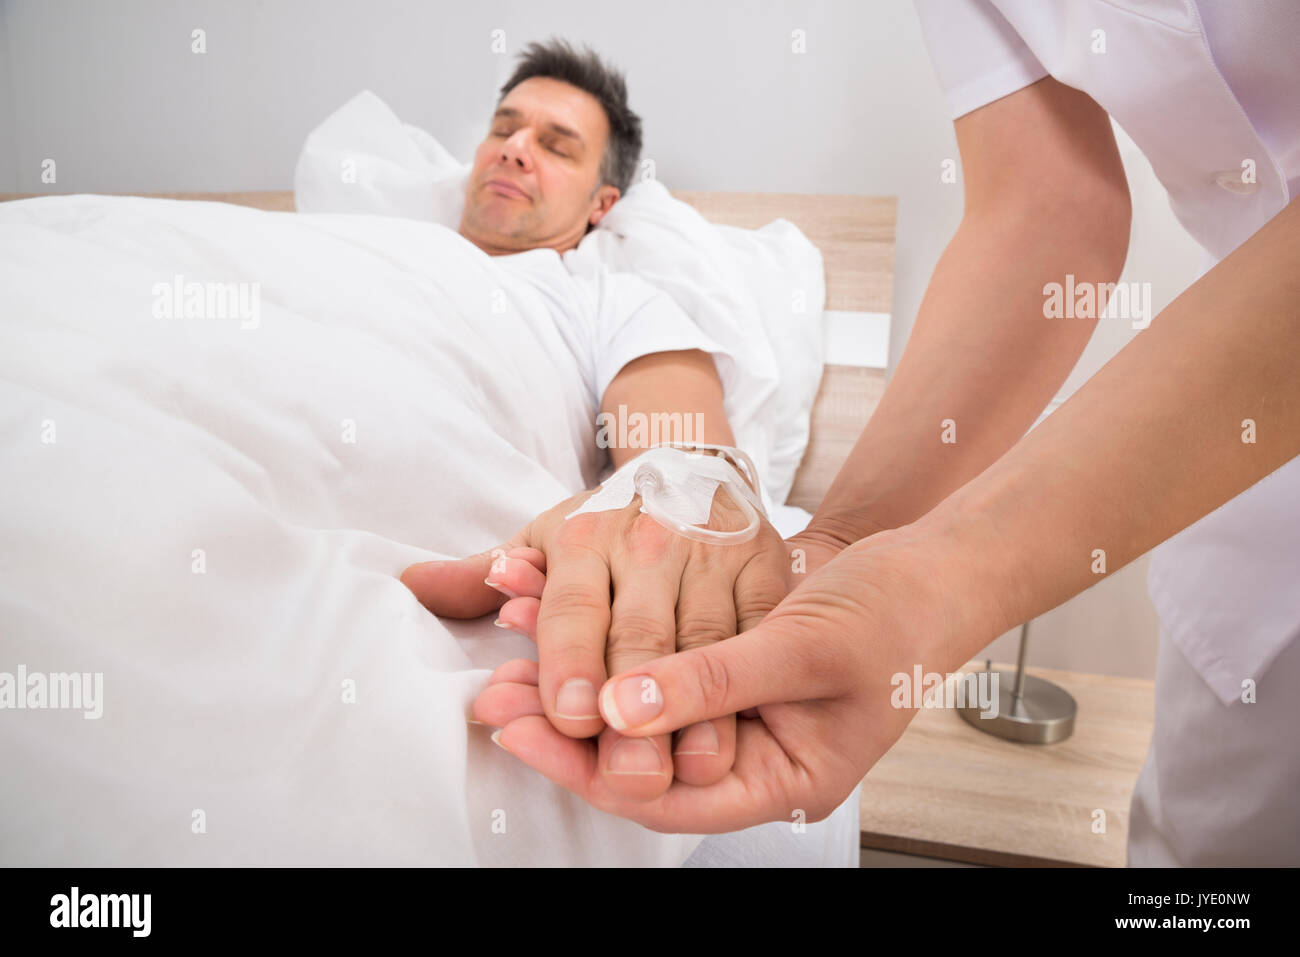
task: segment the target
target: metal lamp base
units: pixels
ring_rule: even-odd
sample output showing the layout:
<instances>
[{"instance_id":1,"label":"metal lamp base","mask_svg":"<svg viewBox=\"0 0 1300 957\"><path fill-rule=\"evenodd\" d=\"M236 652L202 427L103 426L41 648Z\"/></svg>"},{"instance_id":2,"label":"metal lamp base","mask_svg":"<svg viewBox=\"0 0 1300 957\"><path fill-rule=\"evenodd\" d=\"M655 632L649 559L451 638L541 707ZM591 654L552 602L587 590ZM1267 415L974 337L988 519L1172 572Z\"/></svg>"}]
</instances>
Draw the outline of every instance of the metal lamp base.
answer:
<instances>
[{"instance_id":1,"label":"metal lamp base","mask_svg":"<svg viewBox=\"0 0 1300 957\"><path fill-rule=\"evenodd\" d=\"M965 721L980 730L1008 740L1025 743L1048 744L1064 740L1072 734L1077 710L1076 702L1070 694L1054 683L1022 673L1020 695L1016 697L1017 672L998 670L989 673L998 675L999 700L996 717L982 717L979 706L968 706L955 709Z\"/></svg>"}]
</instances>

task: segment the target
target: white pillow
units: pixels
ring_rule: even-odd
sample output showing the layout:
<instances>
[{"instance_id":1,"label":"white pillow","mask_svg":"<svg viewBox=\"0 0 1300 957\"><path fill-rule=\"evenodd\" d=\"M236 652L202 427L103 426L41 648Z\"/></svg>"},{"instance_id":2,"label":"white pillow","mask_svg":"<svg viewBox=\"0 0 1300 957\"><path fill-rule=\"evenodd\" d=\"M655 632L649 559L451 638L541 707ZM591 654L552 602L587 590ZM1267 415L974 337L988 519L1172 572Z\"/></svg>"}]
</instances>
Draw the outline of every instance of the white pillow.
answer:
<instances>
[{"instance_id":1,"label":"white pillow","mask_svg":"<svg viewBox=\"0 0 1300 957\"><path fill-rule=\"evenodd\" d=\"M755 458L769 504L784 503L807 445L810 414L824 364L824 272L821 254L793 224L779 219L756 231L709 224L691 205L675 199L659 181L647 180L634 184L607 215L563 260L571 271L582 272L603 265L614 271L631 271L664 290L729 354L718 357L728 417L738 444ZM457 161L428 133L403 122L374 94L366 90L353 98L308 135L295 171L295 203L300 212L377 214L431 221L458 229L470 166Z\"/></svg>"}]
</instances>

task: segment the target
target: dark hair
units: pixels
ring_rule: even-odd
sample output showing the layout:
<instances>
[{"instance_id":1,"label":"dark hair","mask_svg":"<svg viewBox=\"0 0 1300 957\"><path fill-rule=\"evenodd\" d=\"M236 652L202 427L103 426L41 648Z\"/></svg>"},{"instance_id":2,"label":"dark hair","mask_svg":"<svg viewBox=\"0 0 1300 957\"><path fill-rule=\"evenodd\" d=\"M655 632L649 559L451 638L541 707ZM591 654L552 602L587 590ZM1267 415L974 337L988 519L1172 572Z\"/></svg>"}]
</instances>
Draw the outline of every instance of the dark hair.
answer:
<instances>
[{"instance_id":1,"label":"dark hair","mask_svg":"<svg viewBox=\"0 0 1300 957\"><path fill-rule=\"evenodd\" d=\"M500 91L502 98L523 81L535 77L550 77L567 83L592 95L602 106L609 123L609 136L600 168L601 183L612 185L625 194L631 183L642 147L641 120L628 106L626 85L622 73L606 65L590 47L578 53L565 40L554 38L544 44L534 42L527 46L515 71Z\"/></svg>"}]
</instances>

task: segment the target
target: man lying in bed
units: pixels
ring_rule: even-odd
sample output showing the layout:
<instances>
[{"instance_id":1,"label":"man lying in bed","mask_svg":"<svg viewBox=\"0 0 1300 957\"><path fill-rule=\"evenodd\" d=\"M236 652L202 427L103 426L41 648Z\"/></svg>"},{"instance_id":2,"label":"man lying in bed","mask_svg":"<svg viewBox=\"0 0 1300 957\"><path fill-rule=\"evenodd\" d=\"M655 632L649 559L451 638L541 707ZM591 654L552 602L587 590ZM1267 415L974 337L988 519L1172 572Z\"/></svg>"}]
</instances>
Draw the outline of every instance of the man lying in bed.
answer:
<instances>
[{"instance_id":1,"label":"man lying in bed","mask_svg":"<svg viewBox=\"0 0 1300 957\"><path fill-rule=\"evenodd\" d=\"M476 158L462 231L399 217L279 214L222 203L88 195L48 196L0 205L0 439L7 496L0 523L0 669L103 676L102 715L48 714L41 679L25 711L0 718L0 760L24 770L0 787L0 857L26 865L679 863L693 844L593 810L464 726L486 668L531 650L522 636L420 613L392 572L423 557L461 557L544 513L510 544L531 548L490 572L491 557L408 571L406 580L440 613L476 617L494 609L525 633L540 626L546 716L584 748L602 728L593 694L610 668L630 668L687 645L724 638L762 617L765 602L735 608L733 586L774 602L784 594L784 564L753 558L779 544L770 525L746 546L694 546L629 508L564 518L597 481L610 456L597 442L597 412L688 413L695 441L733 444L713 357L723 352L671 299L635 278L562 258L628 185L640 144L620 83L590 59L546 49L529 54ZM736 737L734 717L670 743L600 736L613 790L655 794L676 777L701 784L726 775ZM535 664L503 666L487 695L539 694ZM229 310L231 285L247 291L258 321ZM616 465L645 451L625 441L611 450ZM714 527L740 525L718 502ZM485 577L524 597L508 604Z\"/></svg>"},{"instance_id":2,"label":"man lying in bed","mask_svg":"<svg viewBox=\"0 0 1300 957\"><path fill-rule=\"evenodd\" d=\"M583 739L601 733L599 771L610 790L630 799L651 798L666 790L674 778L702 786L718 781L730 770L735 746L736 718L702 723L679 733L677 740L622 738L602 721L595 694L608 676L662 655L726 638L757 624L788 591L788 563L771 559L775 530L764 521L758 537L739 547L699 544L675 535L639 511L639 498L626 508L565 518L590 494L588 490L550 509L500 549L458 562L429 562L408 567L402 579L433 613L471 619L498 609L497 623L537 638L539 663L513 661L498 671L475 712L491 723L494 701L509 704L539 693L546 719L566 735ZM459 233L502 263L526 273L549 296L551 307L570 317L595 310L597 381L609 381L599 404L611 416L662 413L666 421L703 424L703 434L653 436L653 440L735 444L723 410L722 388L707 343L671 299L630 274L604 274L589 282L573 277L560 258L603 218L631 182L641 148L640 120L627 106L625 82L591 53L578 54L562 42L530 46L503 91L487 137L476 151ZM709 527L725 529L744 526L737 509L718 495ZM612 465L621 466L645 448L612 446ZM600 373L618 369L610 381Z\"/></svg>"}]
</instances>

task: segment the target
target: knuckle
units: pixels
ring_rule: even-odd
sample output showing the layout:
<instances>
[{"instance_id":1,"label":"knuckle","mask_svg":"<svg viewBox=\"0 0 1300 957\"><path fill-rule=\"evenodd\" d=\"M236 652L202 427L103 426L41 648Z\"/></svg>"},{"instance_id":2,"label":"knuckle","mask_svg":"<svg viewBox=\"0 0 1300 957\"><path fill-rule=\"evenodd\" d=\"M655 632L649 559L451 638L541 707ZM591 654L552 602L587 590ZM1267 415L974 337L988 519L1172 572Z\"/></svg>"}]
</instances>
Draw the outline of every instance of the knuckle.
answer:
<instances>
[{"instance_id":1,"label":"knuckle","mask_svg":"<svg viewBox=\"0 0 1300 957\"><path fill-rule=\"evenodd\" d=\"M625 551L634 564L640 567L652 566L659 563L668 553L676 536L648 514L636 512L626 526L623 541Z\"/></svg>"},{"instance_id":2,"label":"knuckle","mask_svg":"<svg viewBox=\"0 0 1300 957\"><path fill-rule=\"evenodd\" d=\"M756 619L762 619L772 612L780 602L780 597L762 593L755 594L749 593L737 598L736 612L738 622L751 622Z\"/></svg>"},{"instance_id":3,"label":"knuckle","mask_svg":"<svg viewBox=\"0 0 1300 957\"><path fill-rule=\"evenodd\" d=\"M700 655L694 670L701 702L710 713L721 713L718 709L724 708L729 694L731 682L727 667L716 655L706 651Z\"/></svg>"},{"instance_id":4,"label":"knuckle","mask_svg":"<svg viewBox=\"0 0 1300 957\"><path fill-rule=\"evenodd\" d=\"M679 623L676 644L676 650L680 652L716 643L731 637L736 633L735 623L729 617L719 613L692 613L689 620Z\"/></svg>"},{"instance_id":5,"label":"knuckle","mask_svg":"<svg viewBox=\"0 0 1300 957\"><path fill-rule=\"evenodd\" d=\"M649 614L638 612L619 612L614 615L609 632L609 639L611 646L616 646L620 652L643 651L657 655L673 650L674 634L672 625Z\"/></svg>"},{"instance_id":6,"label":"knuckle","mask_svg":"<svg viewBox=\"0 0 1300 957\"><path fill-rule=\"evenodd\" d=\"M551 587L545 590L539 616L539 626L543 621L551 623L558 619L563 619L579 617L595 619L607 623L610 613L608 599L589 589L574 585L560 585Z\"/></svg>"},{"instance_id":7,"label":"knuckle","mask_svg":"<svg viewBox=\"0 0 1300 957\"><path fill-rule=\"evenodd\" d=\"M560 522L553 532L554 546L561 549L576 550L591 550L592 542L599 533L601 524L600 513L584 513Z\"/></svg>"},{"instance_id":8,"label":"knuckle","mask_svg":"<svg viewBox=\"0 0 1300 957\"><path fill-rule=\"evenodd\" d=\"M763 618L772 612L784 599L786 592L784 578L769 571L758 574L746 580L744 586L737 589L736 599L736 612L738 620L745 622Z\"/></svg>"},{"instance_id":9,"label":"knuckle","mask_svg":"<svg viewBox=\"0 0 1300 957\"><path fill-rule=\"evenodd\" d=\"M566 639L549 644L539 653L540 663L552 680L563 680L573 676L584 677L594 668L598 669L601 663L601 653L599 648L573 639Z\"/></svg>"}]
</instances>

